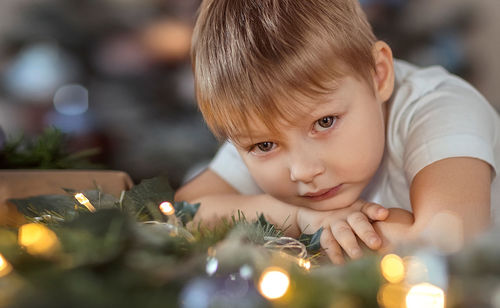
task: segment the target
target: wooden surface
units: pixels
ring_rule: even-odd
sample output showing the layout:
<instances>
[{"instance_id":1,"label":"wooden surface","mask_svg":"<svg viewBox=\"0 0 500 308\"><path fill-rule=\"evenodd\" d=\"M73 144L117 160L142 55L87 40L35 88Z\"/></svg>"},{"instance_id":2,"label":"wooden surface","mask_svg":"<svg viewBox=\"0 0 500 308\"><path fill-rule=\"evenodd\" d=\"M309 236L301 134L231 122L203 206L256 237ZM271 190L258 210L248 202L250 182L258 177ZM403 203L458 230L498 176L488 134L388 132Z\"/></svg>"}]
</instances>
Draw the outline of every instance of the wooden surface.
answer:
<instances>
[{"instance_id":1,"label":"wooden surface","mask_svg":"<svg viewBox=\"0 0 500 308\"><path fill-rule=\"evenodd\" d=\"M0 225L17 225L23 221L22 217L12 205L7 202L8 199L15 198L24 198L34 196L52 194L67 194L62 188L69 188L77 190L91 190L98 187L104 192L119 197L122 191L130 189L134 184L128 174L120 171L69 170L0 170Z\"/></svg>"}]
</instances>

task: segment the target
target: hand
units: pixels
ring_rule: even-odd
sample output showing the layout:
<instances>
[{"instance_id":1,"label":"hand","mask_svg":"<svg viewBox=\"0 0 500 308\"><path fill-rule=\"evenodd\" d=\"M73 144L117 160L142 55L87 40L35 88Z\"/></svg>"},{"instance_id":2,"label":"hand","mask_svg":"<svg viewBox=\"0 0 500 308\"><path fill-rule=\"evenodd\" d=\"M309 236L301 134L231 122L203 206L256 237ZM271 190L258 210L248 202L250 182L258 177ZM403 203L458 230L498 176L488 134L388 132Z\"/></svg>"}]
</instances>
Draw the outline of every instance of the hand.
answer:
<instances>
[{"instance_id":1,"label":"hand","mask_svg":"<svg viewBox=\"0 0 500 308\"><path fill-rule=\"evenodd\" d=\"M398 243L418 240L420 231L415 230L414 225L414 217L411 212L398 208L390 208L388 217L383 221L377 221L372 224L378 234L382 237L382 244L379 250L382 253L389 253Z\"/></svg>"},{"instance_id":2,"label":"hand","mask_svg":"<svg viewBox=\"0 0 500 308\"><path fill-rule=\"evenodd\" d=\"M313 232L322 227L324 228L320 240L321 246L326 252L331 261L335 264L344 264L344 258L343 251L345 251L350 258L355 259L362 257L362 251L357 240L357 236L371 249L376 250L380 248L382 244L382 239L377 233L372 225L372 221L381 221L386 219L389 213L387 209L378 204L365 201L360 199L347 208L328 211L317 211L306 208L300 208L297 212L297 224L302 232L306 231Z\"/></svg>"}]
</instances>

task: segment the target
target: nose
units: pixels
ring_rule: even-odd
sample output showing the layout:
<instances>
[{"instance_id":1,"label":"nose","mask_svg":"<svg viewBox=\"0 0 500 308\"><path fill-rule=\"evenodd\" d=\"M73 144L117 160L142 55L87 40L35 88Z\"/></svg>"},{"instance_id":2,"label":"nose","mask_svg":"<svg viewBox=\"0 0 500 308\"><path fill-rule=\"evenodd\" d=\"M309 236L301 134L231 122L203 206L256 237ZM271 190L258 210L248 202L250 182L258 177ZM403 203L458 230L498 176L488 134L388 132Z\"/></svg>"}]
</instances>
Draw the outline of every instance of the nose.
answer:
<instances>
[{"instance_id":1,"label":"nose","mask_svg":"<svg viewBox=\"0 0 500 308\"><path fill-rule=\"evenodd\" d=\"M321 174L325 171L324 166L320 158L305 149L301 151L290 155L290 177L291 181L296 182L311 183L315 177Z\"/></svg>"}]
</instances>

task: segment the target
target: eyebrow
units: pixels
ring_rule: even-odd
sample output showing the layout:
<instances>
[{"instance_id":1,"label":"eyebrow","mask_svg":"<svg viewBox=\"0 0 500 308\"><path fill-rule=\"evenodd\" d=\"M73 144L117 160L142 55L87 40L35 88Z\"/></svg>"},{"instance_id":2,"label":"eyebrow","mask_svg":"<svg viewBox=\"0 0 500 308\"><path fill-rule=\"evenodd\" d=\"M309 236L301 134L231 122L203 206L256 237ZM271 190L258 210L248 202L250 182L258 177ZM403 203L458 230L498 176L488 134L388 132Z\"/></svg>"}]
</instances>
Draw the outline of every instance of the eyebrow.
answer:
<instances>
[{"instance_id":1,"label":"eyebrow","mask_svg":"<svg viewBox=\"0 0 500 308\"><path fill-rule=\"evenodd\" d=\"M265 134L267 133L255 132L250 132L247 134L237 134L233 136L232 140L240 140L249 141L263 139L270 139L268 138L272 135L271 133Z\"/></svg>"}]
</instances>

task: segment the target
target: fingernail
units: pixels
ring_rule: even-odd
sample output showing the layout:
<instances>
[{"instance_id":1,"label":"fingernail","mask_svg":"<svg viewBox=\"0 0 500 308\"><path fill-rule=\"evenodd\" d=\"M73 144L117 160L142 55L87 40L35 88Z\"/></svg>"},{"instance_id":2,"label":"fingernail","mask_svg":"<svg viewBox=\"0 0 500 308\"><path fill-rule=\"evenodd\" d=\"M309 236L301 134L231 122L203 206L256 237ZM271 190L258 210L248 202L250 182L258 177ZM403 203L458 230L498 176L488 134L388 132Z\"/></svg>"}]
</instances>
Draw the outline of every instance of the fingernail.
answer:
<instances>
[{"instance_id":1,"label":"fingernail","mask_svg":"<svg viewBox=\"0 0 500 308\"><path fill-rule=\"evenodd\" d=\"M380 241L378 237L373 237L369 240L370 246L374 247L372 246L376 246L380 244Z\"/></svg>"},{"instance_id":2,"label":"fingernail","mask_svg":"<svg viewBox=\"0 0 500 308\"><path fill-rule=\"evenodd\" d=\"M386 214L388 210L385 208L381 208L377 210L377 214L380 215L384 215Z\"/></svg>"}]
</instances>

